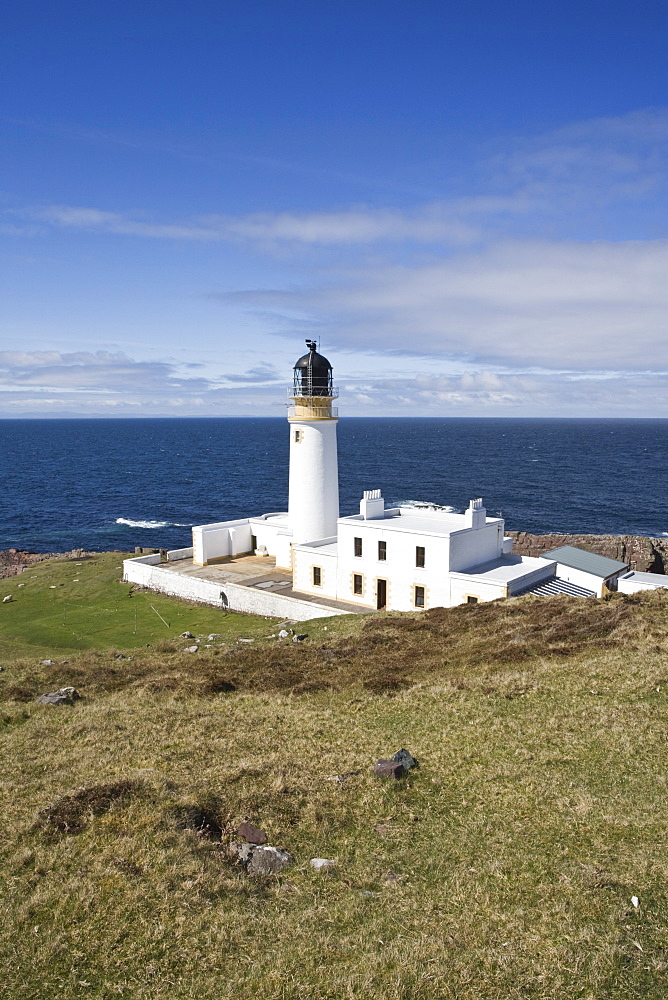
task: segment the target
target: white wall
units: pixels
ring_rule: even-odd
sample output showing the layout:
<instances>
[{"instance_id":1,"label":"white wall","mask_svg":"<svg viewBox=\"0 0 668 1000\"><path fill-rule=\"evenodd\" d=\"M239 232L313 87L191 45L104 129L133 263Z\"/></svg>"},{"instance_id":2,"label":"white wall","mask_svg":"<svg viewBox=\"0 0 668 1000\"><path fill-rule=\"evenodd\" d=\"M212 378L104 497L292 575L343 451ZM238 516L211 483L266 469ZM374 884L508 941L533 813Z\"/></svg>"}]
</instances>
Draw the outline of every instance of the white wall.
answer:
<instances>
[{"instance_id":1,"label":"white wall","mask_svg":"<svg viewBox=\"0 0 668 1000\"><path fill-rule=\"evenodd\" d=\"M376 586L378 578L387 580L387 609L405 611L415 610L414 589L416 585L425 587L425 607L444 606L450 600L447 575L449 535L427 535L414 532L393 530L383 526L383 519L368 521L339 521L337 597L365 608L376 608ZM363 595L355 595L353 591L353 574L361 574L363 578ZM425 547L425 568L416 567L416 546ZM362 537L362 557L354 557L354 537ZM385 541L387 558L384 562L378 559L378 541Z\"/></svg>"},{"instance_id":2,"label":"white wall","mask_svg":"<svg viewBox=\"0 0 668 1000\"><path fill-rule=\"evenodd\" d=\"M204 565L214 560L239 555L250 551L251 541L251 531L248 518L193 527L193 561L199 565Z\"/></svg>"},{"instance_id":3,"label":"white wall","mask_svg":"<svg viewBox=\"0 0 668 1000\"><path fill-rule=\"evenodd\" d=\"M668 576L659 574L637 574L632 571L619 577L617 583L618 591L622 593L630 594L643 591L668 588ZM655 576L655 580L649 581L643 578L651 575Z\"/></svg>"},{"instance_id":4,"label":"white wall","mask_svg":"<svg viewBox=\"0 0 668 1000\"><path fill-rule=\"evenodd\" d=\"M310 541L336 535L336 524L339 514L338 471L336 428L337 422L336 418L313 420L296 420L292 418L289 423L290 445L289 489L289 527L295 543ZM295 440L298 432L299 440Z\"/></svg>"},{"instance_id":5,"label":"white wall","mask_svg":"<svg viewBox=\"0 0 668 1000\"><path fill-rule=\"evenodd\" d=\"M479 602L483 603L498 599L506 596L507 591L506 584L472 579L467 580L456 577L450 577L450 592L448 606L455 606L466 602L468 596L477 597Z\"/></svg>"},{"instance_id":6,"label":"white wall","mask_svg":"<svg viewBox=\"0 0 668 1000\"><path fill-rule=\"evenodd\" d=\"M326 551L324 547L336 542L336 537L323 539L321 545L316 544L305 546L294 545L292 550L293 562L293 589L323 597L328 597L335 599L337 595L337 551ZM321 567L321 585L316 587L313 583L313 566Z\"/></svg>"},{"instance_id":7,"label":"white wall","mask_svg":"<svg viewBox=\"0 0 668 1000\"><path fill-rule=\"evenodd\" d=\"M449 568L451 572L463 572L498 558L503 552L504 526L502 521L494 520L490 523L486 523L480 527L451 533L451 537Z\"/></svg>"},{"instance_id":8,"label":"white wall","mask_svg":"<svg viewBox=\"0 0 668 1000\"><path fill-rule=\"evenodd\" d=\"M315 618L336 616L347 613L341 610L318 605L289 596L230 583L221 584L159 567L160 555L123 560L123 580L155 591L190 601L224 609L298 621L305 621Z\"/></svg>"}]
</instances>

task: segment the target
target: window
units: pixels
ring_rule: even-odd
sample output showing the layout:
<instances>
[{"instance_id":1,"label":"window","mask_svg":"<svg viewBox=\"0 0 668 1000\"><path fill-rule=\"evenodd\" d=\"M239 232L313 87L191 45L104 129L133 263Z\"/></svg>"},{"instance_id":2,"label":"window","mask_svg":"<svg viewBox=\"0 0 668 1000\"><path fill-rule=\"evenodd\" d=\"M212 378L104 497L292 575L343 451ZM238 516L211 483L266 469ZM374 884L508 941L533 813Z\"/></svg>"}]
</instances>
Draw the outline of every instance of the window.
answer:
<instances>
[{"instance_id":1,"label":"window","mask_svg":"<svg viewBox=\"0 0 668 1000\"><path fill-rule=\"evenodd\" d=\"M477 596L467 595L466 602L468 604L476 604L479 602L479 598Z\"/></svg>"},{"instance_id":2,"label":"window","mask_svg":"<svg viewBox=\"0 0 668 1000\"><path fill-rule=\"evenodd\" d=\"M422 546L416 546L416 567L423 568L425 567L425 548Z\"/></svg>"},{"instance_id":3,"label":"window","mask_svg":"<svg viewBox=\"0 0 668 1000\"><path fill-rule=\"evenodd\" d=\"M425 590L424 586L414 586L414 603L415 607L420 608L424 608L425 604Z\"/></svg>"},{"instance_id":4,"label":"window","mask_svg":"<svg viewBox=\"0 0 668 1000\"><path fill-rule=\"evenodd\" d=\"M354 557L362 557L362 538L358 537L354 537Z\"/></svg>"},{"instance_id":5,"label":"window","mask_svg":"<svg viewBox=\"0 0 668 1000\"><path fill-rule=\"evenodd\" d=\"M321 586L321 567L315 566L312 569L312 577L314 586Z\"/></svg>"},{"instance_id":6,"label":"window","mask_svg":"<svg viewBox=\"0 0 668 1000\"><path fill-rule=\"evenodd\" d=\"M302 438L302 431L298 429L296 429L294 433L294 441L296 442L300 442Z\"/></svg>"},{"instance_id":7,"label":"window","mask_svg":"<svg viewBox=\"0 0 668 1000\"><path fill-rule=\"evenodd\" d=\"M356 595L363 595L363 579L361 574L353 574L353 593Z\"/></svg>"},{"instance_id":8,"label":"window","mask_svg":"<svg viewBox=\"0 0 668 1000\"><path fill-rule=\"evenodd\" d=\"M386 561L386 556L387 552L386 543L385 541L378 541L378 561Z\"/></svg>"}]
</instances>

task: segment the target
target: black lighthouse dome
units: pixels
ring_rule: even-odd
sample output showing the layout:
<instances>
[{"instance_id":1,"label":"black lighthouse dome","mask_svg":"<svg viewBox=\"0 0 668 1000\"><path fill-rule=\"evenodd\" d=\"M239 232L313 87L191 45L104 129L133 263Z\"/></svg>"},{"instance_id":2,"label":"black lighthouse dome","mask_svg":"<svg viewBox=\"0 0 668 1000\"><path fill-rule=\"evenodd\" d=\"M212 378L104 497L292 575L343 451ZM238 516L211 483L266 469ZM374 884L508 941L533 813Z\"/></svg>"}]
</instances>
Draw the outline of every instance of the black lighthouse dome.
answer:
<instances>
[{"instance_id":1,"label":"black lighthouse dome","mask_svg":"<svg viewBox=\"0 0 668 1000\"><path fill-rule=\"evenodd\" d=\"M318 396L331 397L335 395L333 388L332 375L332 367L329 361L316 351L316 342L307 339L308 352L297 361L294 367L294 390L301 396Z\"/></svg>"}]
</instances>

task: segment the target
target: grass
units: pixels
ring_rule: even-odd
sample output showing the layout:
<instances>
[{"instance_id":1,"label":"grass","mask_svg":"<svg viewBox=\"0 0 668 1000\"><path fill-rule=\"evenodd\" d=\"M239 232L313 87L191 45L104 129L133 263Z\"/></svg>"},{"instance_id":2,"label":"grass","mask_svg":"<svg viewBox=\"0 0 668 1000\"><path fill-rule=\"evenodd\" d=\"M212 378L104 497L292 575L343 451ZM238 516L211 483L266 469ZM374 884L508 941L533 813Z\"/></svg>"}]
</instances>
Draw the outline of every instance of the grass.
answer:
<instances>
[{"instance_id":1,"label":"grass","mask_svg":"<svg viewBox=\"0 0 668 1000\"><path fill-rule=\"evenodd\" d=\"M659 593L600 601L528 598L434 612L322 620L305 626L310 638L298 645L269 638L272 623L263 622L252 645L239 646L231 633L212 649L186 655L174 639L118 662L108 650L84 650L56 669L16 658L0 673L3 837L0 843L0 892L5 900L0 992L12 998L74 997L200 1000L381 998L385 1000L520 1000L664 998L668 979L668 852L666 814L665 732L668 719L668 600ZM227 852L237 824L246 818L266 829L270 843L290 851L296 862L279 877L248 878ZM421 763L404 782L384 782L372 777L373 762L406 745ZM31 698L49 685L75 683L85 698L70 708L37 707ZM313 856L337 859L333 873L315 873L308 862Z\"/></svg>"},{"instance_id":2,"label":"grass","mask_svg":"<svg viewBox=\"0 0 668 1000\"><path fill-rule=\"evenodd\" d=\"M215 609L173 600L160 595L141 591L131 584L119 584L124 553L111 552L78 559L53 559L32 566L17 577L0 580L0 601L7 595L12 595L13 601L0 605L0 657L69 655L80 650L111 647L121 650L129 650L175 637L187 630L198 636L216 632L236 637L253 636L266 630L267 619L249 615L234 615Z\"/></svg>"}]
</instances>

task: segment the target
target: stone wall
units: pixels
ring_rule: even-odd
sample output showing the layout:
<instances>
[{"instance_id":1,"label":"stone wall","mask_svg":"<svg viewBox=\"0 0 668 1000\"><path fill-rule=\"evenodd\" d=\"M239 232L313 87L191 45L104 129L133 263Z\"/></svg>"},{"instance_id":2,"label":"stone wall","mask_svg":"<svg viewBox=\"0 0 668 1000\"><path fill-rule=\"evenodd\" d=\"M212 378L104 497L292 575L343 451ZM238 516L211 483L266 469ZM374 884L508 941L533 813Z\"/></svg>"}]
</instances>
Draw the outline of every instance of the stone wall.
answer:
<instances>
[{"instance_id":1,"label":"stone wall","mask_svg":"<svg viewBox=\"0 0 668 1000\"><path fill-rule=\"evenodd\" d=\"M513 551L520 555L539 556L552 549L565 545L570 545L629 564L631 568L638 571L664 574L668 573L668 538L657 538L625 535L551 534L537 535L524 532L506 531L507 535L514 539Z\"/></svg>"}]
</instances>

